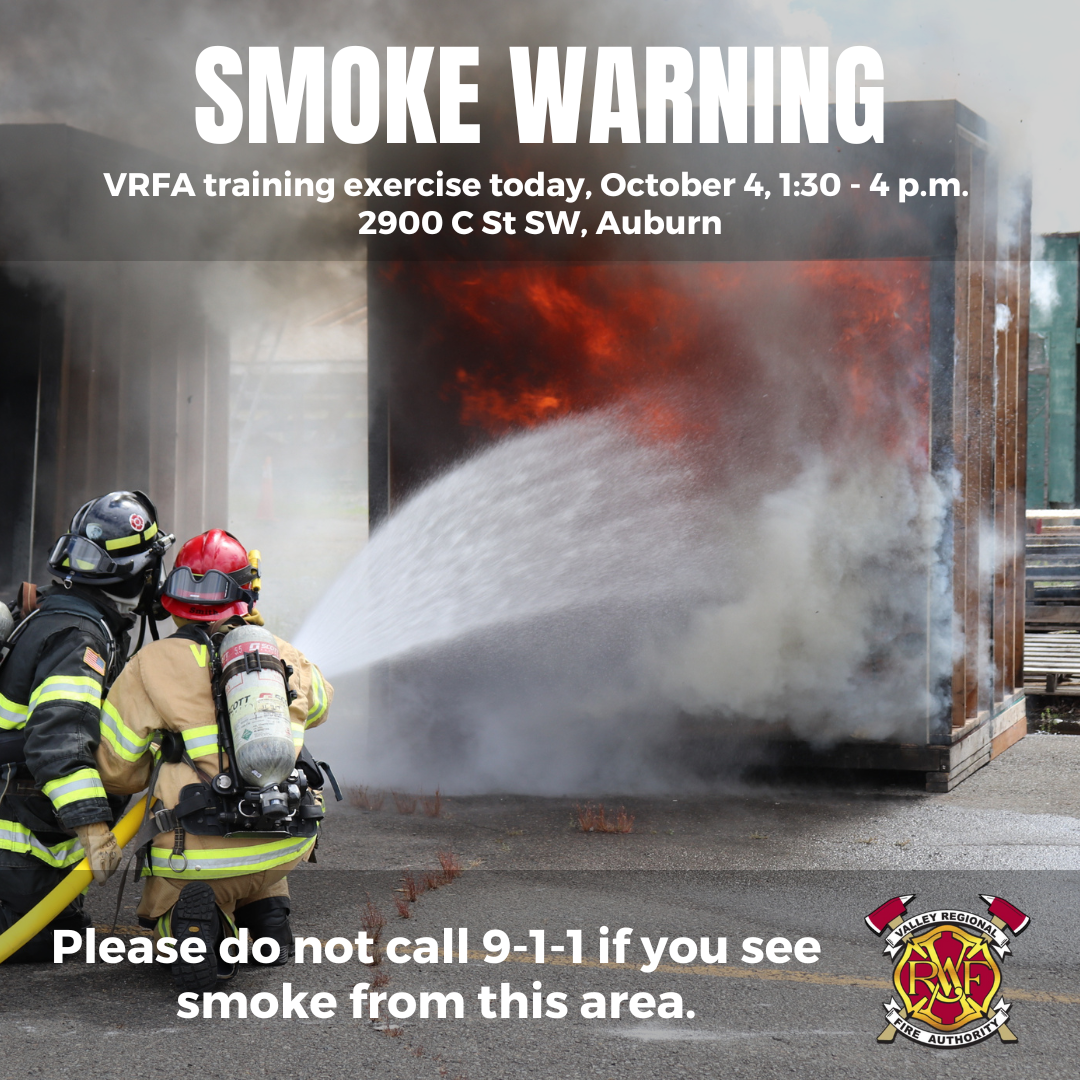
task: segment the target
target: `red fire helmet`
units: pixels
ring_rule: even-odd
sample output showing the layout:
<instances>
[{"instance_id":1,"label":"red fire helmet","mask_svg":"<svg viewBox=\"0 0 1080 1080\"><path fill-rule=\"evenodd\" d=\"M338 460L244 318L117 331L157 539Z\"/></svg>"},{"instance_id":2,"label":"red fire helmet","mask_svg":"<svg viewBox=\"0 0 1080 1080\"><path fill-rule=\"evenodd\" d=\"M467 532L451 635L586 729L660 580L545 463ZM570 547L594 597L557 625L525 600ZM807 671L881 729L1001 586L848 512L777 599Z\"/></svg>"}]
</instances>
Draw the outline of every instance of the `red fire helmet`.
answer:
<instances>
[{"instance_id":1,"label":"red fire helmet","mask_svg":"<svg viewBox=\"0 0 1080 1080\"><path fill-rule=\"evenodd\" d=\"M166 579L161 599L162 606L174 616L193 621L213 622L235 615L248 615L256 600L256 593L249 587L257 575L243 546L232 534L221 529L213 529L187 541L179 551L173 569Z\"/></svg>"}]
</instances>

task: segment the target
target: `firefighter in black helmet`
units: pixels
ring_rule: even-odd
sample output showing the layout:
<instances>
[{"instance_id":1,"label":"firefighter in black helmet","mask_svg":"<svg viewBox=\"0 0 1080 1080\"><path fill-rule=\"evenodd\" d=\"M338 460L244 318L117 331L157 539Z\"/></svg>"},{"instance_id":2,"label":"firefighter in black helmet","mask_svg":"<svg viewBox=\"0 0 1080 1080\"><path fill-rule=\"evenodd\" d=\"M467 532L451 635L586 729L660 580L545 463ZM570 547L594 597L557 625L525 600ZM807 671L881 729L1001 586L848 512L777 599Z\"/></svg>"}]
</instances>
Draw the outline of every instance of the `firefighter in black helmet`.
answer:
<instances>
[{"instance_id":1,"label":"firefighter in black helmet","mask_svg":"<svg viewBox=\"0 0 1080 1080\"><path fill-rule=\"evenodd\" d=\"M152 620L152 606L162 575L162 558L173 538L161 533L153 503L141 492L116 491L85 503L74 516L69 531L58 539L48 561L55 584L45 590L36 610L24 614L8 643L9 650L0 667L0 815L0 932L36 905L86 853L96 880L103 883L119 862L120 853L111 830L126 800L106 796L95 762L101 701L127 659L130 631L139 613ZM87 924L81 897L12 957L13 961L51 960L52 929L83 929Z\"/></svg>"}]
</instances>

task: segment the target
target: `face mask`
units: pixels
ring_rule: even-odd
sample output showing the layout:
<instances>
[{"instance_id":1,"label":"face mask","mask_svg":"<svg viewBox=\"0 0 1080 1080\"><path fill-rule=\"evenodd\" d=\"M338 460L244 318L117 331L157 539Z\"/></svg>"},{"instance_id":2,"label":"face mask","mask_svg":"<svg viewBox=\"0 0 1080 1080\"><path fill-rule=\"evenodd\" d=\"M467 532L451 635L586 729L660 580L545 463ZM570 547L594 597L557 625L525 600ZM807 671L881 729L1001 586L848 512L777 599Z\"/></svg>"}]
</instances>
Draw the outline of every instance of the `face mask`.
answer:
<instances>
[{"instance_id":1,"label":"face mask","mask_svg":"<svg viewBox=\"0 0 1080 1080\"><path fill-rule=\"evenodd\" d=\"M115 605L121 614L126 615L134 612L139 603L140 597L138 596L131 598L118 596L105 592L104 595L110 599Z\"/></svg>"}]
</instances>

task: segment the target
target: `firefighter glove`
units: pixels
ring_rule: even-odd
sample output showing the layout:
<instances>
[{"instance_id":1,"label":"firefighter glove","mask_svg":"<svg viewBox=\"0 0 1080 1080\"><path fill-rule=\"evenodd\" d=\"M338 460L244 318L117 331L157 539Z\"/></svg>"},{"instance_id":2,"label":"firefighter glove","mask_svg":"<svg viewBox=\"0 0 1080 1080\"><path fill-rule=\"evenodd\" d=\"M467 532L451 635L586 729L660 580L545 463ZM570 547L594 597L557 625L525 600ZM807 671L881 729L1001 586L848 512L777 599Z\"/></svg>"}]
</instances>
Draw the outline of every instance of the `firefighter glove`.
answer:
<instances>
[{"instance_id":1,"label":"firefighter glove","mask_svg":"<svg viewBox=\"0 0 1080 1080\"><path fill-rule=\"evenodd\" d=\"M76 832L89 861L94 879L98 884L103 885L118 867L122 859L122 853L113 833L104 822L99 822L76 827Z\"/></svg>"}]
</instances>

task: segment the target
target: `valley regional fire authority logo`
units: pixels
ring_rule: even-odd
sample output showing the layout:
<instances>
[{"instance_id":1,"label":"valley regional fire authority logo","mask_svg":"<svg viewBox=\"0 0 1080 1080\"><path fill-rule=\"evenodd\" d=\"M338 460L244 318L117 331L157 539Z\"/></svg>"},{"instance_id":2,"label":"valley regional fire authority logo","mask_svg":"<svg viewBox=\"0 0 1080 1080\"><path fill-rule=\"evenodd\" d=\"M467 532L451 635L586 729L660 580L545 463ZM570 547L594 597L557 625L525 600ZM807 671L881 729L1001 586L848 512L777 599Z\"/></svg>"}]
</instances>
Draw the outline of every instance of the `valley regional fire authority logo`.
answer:
<instances>
[{"instance_id":1,"label":"valley regional fire authority logo","mask_svg":"<svg viewBox=\"0 0 1080 1080\"><path fill-rule=\"evenodd\" d=\"M895 897L881 905L864 920L876 935L886 934L884 951L895 963L892 979L895 996L883 1004L888 1022L877 1042L892 1043L897 1033L929 1046L952 1047L970 1045L997 1034L1003 1042L1017 1042L1007 1023L1011 1006L1000 992L1002 978L1000 961L1011 952L1009 932L1016 936L1030 925L1029 917L1001 897L982 895L988 906L988 917L965 911L944 909L907 916L907 906L915 895Z\"/></svg>"}]
</instances>

